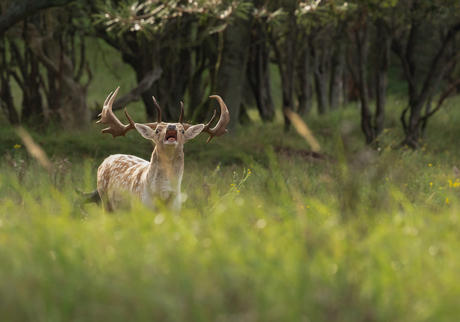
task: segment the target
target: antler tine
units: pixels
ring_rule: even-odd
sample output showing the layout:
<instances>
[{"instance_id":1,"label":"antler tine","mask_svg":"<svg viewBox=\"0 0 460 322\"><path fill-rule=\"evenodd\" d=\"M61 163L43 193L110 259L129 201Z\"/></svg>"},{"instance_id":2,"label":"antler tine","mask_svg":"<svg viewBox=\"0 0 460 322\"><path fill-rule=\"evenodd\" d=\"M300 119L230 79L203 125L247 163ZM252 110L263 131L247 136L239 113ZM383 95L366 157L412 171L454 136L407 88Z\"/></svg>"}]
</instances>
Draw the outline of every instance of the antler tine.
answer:
<instances>
[{"instance_id":1,"label":"antler tine","mask_svg":"<svg viewBox=\"0 0 460 322\"><path fill-rule=\"evenodd\" d=\"M179 121L178 123L182 123L184 112L184 105L182 101L180 102L181 106L181 112L180 116Z\"/></svg>"},{"instance_id":2,"label":"antler tine","mask_svg":"<svg viewBox=\"0 0 460 322\"><path fill-rule=\"evenodd\" d=\"M113 93L114 92L111 92L106 99L103 105L104 106L106 106L107 105L109 100ZM101 121L96 122L98 123ZM100 114L99 115L100 117Z\"/></svg>"},{"instance_id":3,"label":"antler tine","mask_svg":"<svg viewBox=\"0 0 460 322\"><path fill-rule=\"evenodd\" d=\"M103 109L99 115L97 116L101 117L101 119L96 122L98 124L102 122L102 115L103 115L105 107L107 106L110 99L113 93L114 92L111 92L106 99L103 105ZM105 124L104 122L103 124Z\"/></svg>"},{"instance_id":4,"label":"antler tine","mask_svg":"<svg viewBox=\"0 0 460 322\"><path fill-rule=\"evenodd\" d=\"M133 120L131 118L127 112L127 110L125 107L125 115L127 118L130 124L130 125L133 129L135 128L135 124Z\"/></svg>"},{"instance_id":5,"label":"antler tine","mask_svg":"<svg viewBox=\"0 0 460 322\"><path fill-rule=\"evenodd\" d=\"M161 109L154 96L152 96L153 101L157 109L158 113L158 121L156 122L161 123Z\"/></svg>"},{"instance_id":6,"label":"antler tine","mask_svg":"<svg viewBox=\"0 0 460 322\"><path fill-rule=\"evenodd\" d=\"M216 112L214 110L214 115L202 131L208 133L210 136L207 141L207 144L214 136L219 137L227 132L226 125L229 123L230 119L229 112L227 107L225 103L221 97L217 95L211 95L210 98L214 98L218 101L221 108L221 114L220 118L218 122L214 128L210 129L211 122L213 121Z\"/></svg>"},{"instance_id":7,"label":"antler tine","mask_svg":"<svg viewBox=\"0 0 460 322\"><path fill-rule=\"evenodd\" d=\"M225 103L221 97L217 95L213 95L209 98L216 98L220 104L221 110L221 114L220 118L218 122L214 128L210 128L211 124L216 116L216 112L214 109L214 113L211 119L203 128L201 132L209 133L209 137L207 141L208 144L213 137L219 137L227 132L226 126L230 120L229 112L227 107ZM191 124L185 124L181 122L185 130L186 130L192 126Z\"/></svg>"},{"instance_id":8,"label":"antler tine","mask_svg":"<svg viewBox=\"0 0 460 322\"><path fill-rule=\"evenodd\" d=\"M216 110L214 110L213 115L210 120L205 126L202 131L202 132L206 132L205 133L210 130L210 127L212 123L216 116Z\"/></svg>"},{"instance_id":9,"label":"antler tine","mask_svg":"<svg viewBox=\"0 0 460 322\"><path fill-rule=\"evenodd\" d=\"M227 132L226 126L230 120L229 112L227 107L225 103L221 97L217 95L213 95L209 98L214 98L218 100L221 108L221 114L220 118L218 122L214 128L210 128L212 123L216 116L216 112L214 109L214 113L211 119L204 127L201 132L209 133L209 137L207 141L208 144L213 137L219 137ZM186 130L193 125L181 123Z\"/></svg>"},{"instance_id":10,"label":"antler tine","mask_svg":"<svg viewBox=\"0 0 460 322\"><path fill-rule=\"evenodd\" d=\"M125 108L125 115L127 116L129 123L128 125L123 125L119 120L114 114L112 108L113 103L120 88L119 86L114 93L110 93L106 100L105 100L102 112L98 115L102 118L96 123L100 123L109 125L109 128L103 129L101 133L108 133L112 134L113 138L120 136L125 136L128 131L135 128L133 120L129 116Z\"/></svg>"}]
</instances>

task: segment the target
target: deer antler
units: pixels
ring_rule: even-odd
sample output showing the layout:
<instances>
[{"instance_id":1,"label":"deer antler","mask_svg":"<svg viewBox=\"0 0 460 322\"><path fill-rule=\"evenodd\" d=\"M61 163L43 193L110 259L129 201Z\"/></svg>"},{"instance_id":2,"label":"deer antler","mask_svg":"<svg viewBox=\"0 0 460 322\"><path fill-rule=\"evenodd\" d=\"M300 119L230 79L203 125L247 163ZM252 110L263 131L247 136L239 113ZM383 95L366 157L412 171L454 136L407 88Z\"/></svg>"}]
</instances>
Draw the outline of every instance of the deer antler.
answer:
<instances>
[{"instance_id":1,"label":"deer antler","mask_svg":"<svg viewBox=\"0 0 460 322\"><path fill-rule=\"evenodd\" d=\"M110 93L104 103L103 109L99 116L102 118L96 123L100 123L109 125L109 128L103 129L101 133L108 133L112 134L113 138L120 136L125 136L128 131L135 128L133 121L128 114L125 108L125 114L129 121L129 125L123 125L119 120L114 114L112 108L113 103L118 92L120 88L119 86L114 93L112 92Z\"/></svg>"},{"instance_id":2,"label":"deer antler","mask_svg":"<svg viewBox=\"0 0 460 322\"><path fill-rule=\"evenodd\" d=\"M219 137L228 131L226 127L230 120L229 112L227 107L223 100L220 96L216 95L212 95L209 97L217 99L221 108L221 114L220 118L218 122L214 128L210 128L211 124L215 118L216 112L214 109L214 113L211 119L205 126L202 131L209 134L209 137L207 141L208 144L213 137ZM193 125L182 123L183 111L183 104L181 104L182 111L181 112L180 121L186 130L187 129Z\"/></svg>"},{"instance_id":3,"label":"deer antler","mask_svg":"<svg viewBox=\"0 0 460 322\"><path fill-rule=\"evenodd\" d=\"M99 115L101 118L97 123L107 124L109 127L102 130L102 133L110 133L114 138L118 136L125 136L128 131L135 128L134 124L135 124L125 109L125 114L129 122L129 125L123 125L117 117L113 114L112 106L120 87L118 87L115 92L110 93L104 103L103 110ZM209 98L214 98L218 100L221 108L221 115L219 120L215 127L211 129L211 124L215 118L216 114L215 110L211 119L204 127L202 131L209 134L208 142L214 137L219 137L227 132L226 125L229 123L230 119L228 108L220 96L216 95L213 95ZM158 112L158 122L145 124L154 130L161 121L161 109L153 95L152 98ZM187 129L193 125L182 123L184 111L183 103L181 101L181 112L179 122L183 125L184 129Z\"/></svg>"},{"instance_id":4,"label":"deer antler","mask_svg":"<svg viewBox=\"0 0 460 322\"><path fill-rule=\"evenodd\" d=\"M101 133L108 133L112 134L113 138L120 136L125 136L128 131L135 128L134 124L135 124L131 118L128 114L125 108L125 114L129 122L129 125L123 125L119 120L114 114L112 108L113 103L118 92L120 88L119 86L115 92L110 93L104 103L103 109L99 116L102 118L96 123L100 123L109 125L109 128L103 129ZM156 100L152 95L153 100L158 112L158 122L146 124L148 126L153 129L155 129L158 123L161 123L161 109Z\"/></svg>"},{"instance_id":5,"label":"deer antler","mask_svg":"<svg viewBox=\"0 0 460 322\"><path fill-rule=\"evenodd\" d=\"M180 102L181 106L181 112L179 120L178 124L179 123L183 124L182 123L184 112L184 106L182 101Z\"/></svg>"},{"instance_id":6,"label":"deer antler","mask_svg":"<svg viewBox=\"0 0 460 322\"><path fill-rule=\"evenodd\" d=\"M221 115L219 120L215 127L211 129L210 127L211 123L215 117L216 113L216 111L215 110L213 116L211 119L202 131L203 132L208 133L210 136L207 141L208 143L214 136L219 137L227 132L226 125L229 123L230 119L229 112L227 107L225 103L221 97L217 95L211 95L210 98L214 98L217 99L221 108Z\"/></svg>"},{"instance_id":7,"label":"deer antler","mask_svg":"<svg viewBox=\"0 0 460 322\"><path fill-rule=\"evenodd\" d=\"M156 123L161 123L161 109L159 105L153 95L152 97L153 101L155 106L156 106L158 114L158 122ZM150 123L152 124L146 124L149 126L154 123ZM156 124L155 125L156 127Z\"/></svg>"}]
</instances>

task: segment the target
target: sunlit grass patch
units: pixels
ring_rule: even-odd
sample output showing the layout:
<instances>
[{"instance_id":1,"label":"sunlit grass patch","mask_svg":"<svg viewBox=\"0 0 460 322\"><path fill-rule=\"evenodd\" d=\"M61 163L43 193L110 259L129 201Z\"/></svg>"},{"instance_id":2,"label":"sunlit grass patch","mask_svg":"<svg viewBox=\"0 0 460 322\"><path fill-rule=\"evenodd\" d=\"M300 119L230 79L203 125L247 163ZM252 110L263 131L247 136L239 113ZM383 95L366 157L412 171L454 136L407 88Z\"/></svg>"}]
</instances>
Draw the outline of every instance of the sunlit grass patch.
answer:
<instances>
[{"instance_id":1,"label":"sunlit grass patch","mask_svg":"<svg viewBox=\"0 0 460 322\"><path fill-rule=\"evenodd\" d=\"M27 155L17 138L12 137L3 155L0 182L0 310L3 320L100 320L299 321L450 321L459 314L456 297L460 290L456 281L460 264L458 245L460 185L456 150L444 143L435 149L428 137L426 150L411 151L393 146L398 134L390 129L382 140L380 152L363 149L359 128L340 129L340 118L351 118L354 114L345 110L341 116L332 118L331 132L321 130L326 122L309 124L328 158L314 160L299 152L309 148L295 133L284 134L279 124L247 128L235 137L223 137L208 144L198 138L186 144L184 177L182 182L183 206L179 216L162 209L154 212L135 202L131 210L106 214L97 205L87 205L83 214L76 203L75 187L88 192L96 188L95 172L102 159L114 152L149 157L153 147L136 136L101 142L98 128L70 139L70 133L60 139L41 134L34 135L51 157L53 169L49 174Z\"/></svg>"},{"instance_id":2,"label":"sunlit grass patch","mask_svg":"<svg viewBox=\"0 0 460 322\"><path fill-rule=\"evenodd\" d=\"M451 295L458 291L453 282L459 259L455 250L458 221L455 198L447 187L437 208L427 208L431 183L445 176L438 168L413 166L402 162L397 168L376 162L357 172L351 164L346 172L333 165L306 163L298 159L287 161L267 148L268 167L201 166L192 162L188 166L182 191L188 195L179 216L164 211L153 213L139 204L130 211L108 215L96 206L87 207L88 219L75 210L72 185L88 186L95 166L90 159L85 159L84 165L72 164L63 176L61 189L56 189L56 181L31 162L20 185L17 173L2 174L0 189L5 193L1 203L0 256L7 260L0 271L2 286L2 311L12 320L32 318L37 315L54 319L173 319L231 319L270 320L310 318L352 321L363 315L384 321L393 319L414 320L448 317L441 308L455 310L453 300L439 301L432 293ZM417 173L399 179L398 167L411 169L427 177L417 184L411 182ZM403 190L407 180L423 189Z\"/></svg>"}]
</instances>

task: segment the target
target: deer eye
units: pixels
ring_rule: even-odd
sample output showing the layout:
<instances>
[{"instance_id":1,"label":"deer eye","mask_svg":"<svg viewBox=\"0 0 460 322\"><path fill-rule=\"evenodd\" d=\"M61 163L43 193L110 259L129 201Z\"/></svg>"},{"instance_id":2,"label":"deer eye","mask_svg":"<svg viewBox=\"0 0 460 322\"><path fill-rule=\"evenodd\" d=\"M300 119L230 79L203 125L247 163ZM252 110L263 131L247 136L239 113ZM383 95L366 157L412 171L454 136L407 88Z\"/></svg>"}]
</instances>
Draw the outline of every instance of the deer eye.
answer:
<instances>
[{"instance_id":1,"label":"deer eye","mask_svg":"<svg viewBox=\"0 0 460 322\"><path fill-rule=\"evenodd\" d=\"M160 131L158 129L154 132L158 134Z\"/></svg>"},{"instance_id":2,"label":"deer eye","mask_svg":"<svg viewBox=\"0 0 460 322\"><path fill-rule=\"evenodd\" d=\"M181 133L184 134L185 132L185 130L181 130Z\"/></svg>"}]
</instances>

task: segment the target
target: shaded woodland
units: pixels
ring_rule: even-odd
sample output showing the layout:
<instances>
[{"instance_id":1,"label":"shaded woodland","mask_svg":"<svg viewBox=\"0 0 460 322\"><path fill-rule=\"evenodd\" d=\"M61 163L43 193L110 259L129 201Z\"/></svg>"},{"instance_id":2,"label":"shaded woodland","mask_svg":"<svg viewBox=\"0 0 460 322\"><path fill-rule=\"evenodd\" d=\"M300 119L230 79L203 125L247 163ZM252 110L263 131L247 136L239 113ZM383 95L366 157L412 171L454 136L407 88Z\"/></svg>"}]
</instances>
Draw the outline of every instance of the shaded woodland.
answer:
<instances>
[{"instance_id":1,"label":"shaded woodland","mask_svg":"<svg viewBox=\"0 0 460 322\"><path fill-rule=\"evenodd\" d=\"M25 124L39 131L54 122L68 129L82 128L96 118L99 111L88 106L86 96L93 74L87 60L86 42L89 37L99 38L118 51L136 76L137 86L115 102L114 110L123 108L132 101L143 100L148 119L156 119L156 110L151 97L155 96L162 106L165 119L179 119L178 101L186 101L186 119L205 119L216 107L207 96L218 93L225 100L230 112L229 131L236 131L239 123L248 122L247 109L256 106L263 122L274 122L276 110L293 110L305 118L310 113L326 114L340 108L347 108L349 101L358 101L357 113L366 144L374 145L385 126L385 107L390 74L406 87L406 101L401 107L400 118L405 137L401 143L416 148L430 117L441 107L444 99L460 91L460 3L453 0L380 0L358 1L319 0L313 1L142 1L129 3L125 1L6 0L0 6L0 103L2 114L12 125ZM282 106L275 106L270 80L270 66L278 68L282 90ZM19 107L12 98L12 84L19 86L22 96ZM289 130L291 121L285 116L284 127Z\"/></svg>"}]
</instances>

